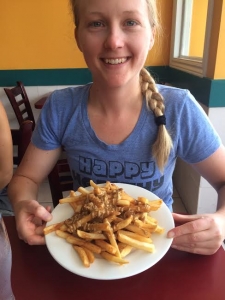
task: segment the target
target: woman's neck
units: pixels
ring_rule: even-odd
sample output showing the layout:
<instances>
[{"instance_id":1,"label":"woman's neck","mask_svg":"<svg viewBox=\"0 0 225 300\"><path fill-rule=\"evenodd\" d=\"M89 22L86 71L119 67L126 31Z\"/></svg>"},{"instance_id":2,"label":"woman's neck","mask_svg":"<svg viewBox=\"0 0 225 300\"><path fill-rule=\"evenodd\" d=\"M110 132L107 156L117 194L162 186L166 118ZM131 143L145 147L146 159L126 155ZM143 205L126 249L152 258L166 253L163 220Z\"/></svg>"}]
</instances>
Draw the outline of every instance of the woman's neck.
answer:
<instances>
[{"instance_id":1,"label":"woman's neck","mask_svg":"<svg viewBox=\"0 0 225 300\"><path fill-rule=\"evenodd\" d=\"M125 140L130 134L133 130L135 126L138 121L141 111L142 105L142 96L140 88L135 88L130 90L123 88L104 89L104 87L98 88L93 84L90 91L88 106L88 114L90 122L92 127L99 139L103 141L108 144L118 144Z\"/></svg>"},{"instance_id":2,"label":"woman's neck","mask_svg":"<svg viewBox=\"0 0 225 300\"><path fill-rule=\"evenodd\" d=\"M117 87L111 88L102 86L100 87L94 83L93 83L90 90L89 99L89 106L93 106L98 109L107 114L109 112L113 113L114 112L116 113L128 110L138 106L139 108L142 101L142 97L140 85L129 87Z\"/></svg>"}]
</instances>

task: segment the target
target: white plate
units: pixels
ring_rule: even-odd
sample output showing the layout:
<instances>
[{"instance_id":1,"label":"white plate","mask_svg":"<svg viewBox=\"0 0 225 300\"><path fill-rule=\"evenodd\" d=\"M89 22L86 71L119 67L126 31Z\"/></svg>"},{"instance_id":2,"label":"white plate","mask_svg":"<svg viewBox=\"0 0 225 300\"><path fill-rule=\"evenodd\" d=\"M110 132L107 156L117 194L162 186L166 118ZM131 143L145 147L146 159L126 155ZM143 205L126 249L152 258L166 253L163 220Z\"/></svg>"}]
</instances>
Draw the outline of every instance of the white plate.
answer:
<instances>
[{"instance_id":1,"label":"white plate","mask_svg":"<svg viewBox=\"0 0 225 300\"><path fill-rule=\"evenodd\" d=\"M55 260L64 268L78 275L88 278L103 280L108 280L119 279L129 277L140 273L151 267L159 261L166 253L170 247L172 240L167 238L166 235L167 231L174 227L174 221L171 213L168 207L163 203L161 207L155 212L151 212L151 215L157 219L159 225L163 227L165 230L163 234L152 234L152 239L156 249L154 253L150 253L140 250L135 250L129 254L126 258L130 263L121 266L107 261L101 258L96 258L89 268L84 267L77 254L69 243L68 243L63 239L59 237L53 232L47 235L46 236L46 244L49 251ZM58 204L52 212L54 218L46 226L65 220L73 215L73 210L69 204ZM116 183L116 185L122 188L130 195L136 198L142 196L152 200L159 199L156 195L142 188L133 185Z\"/></svg>"}]
</instances>

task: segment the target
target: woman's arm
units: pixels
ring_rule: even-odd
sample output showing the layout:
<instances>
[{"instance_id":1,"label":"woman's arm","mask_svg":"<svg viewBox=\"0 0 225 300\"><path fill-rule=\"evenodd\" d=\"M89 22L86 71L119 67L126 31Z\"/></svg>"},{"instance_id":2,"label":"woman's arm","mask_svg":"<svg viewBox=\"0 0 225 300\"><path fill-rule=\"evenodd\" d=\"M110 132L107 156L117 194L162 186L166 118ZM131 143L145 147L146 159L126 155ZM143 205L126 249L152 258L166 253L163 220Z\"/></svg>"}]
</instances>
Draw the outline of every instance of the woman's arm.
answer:
<instances>
[{"instance_id":1,"label":"woman's arm","mask_svg":"<svg viewBox=\"0 0 225 300\"><path fill-rule=\"evenodd\" d=\"M13 172L13 152L12 139L11 132L7 116L4 108L1 102L0 103L0 190L6 186L9 182L11 179Z\"/></svg>"},{"instance_id":2,"label":"woman's arm","mask_svg":"<svg viewBox=\"0 0 225 300\"><path fill-rule=\"evenodd\" d=\"M176 222L185 223L168 232L168 237L174 237L172 247L177 248L175 249L201 254L212 254L216 252L225 238L225 149L222 145L217 151L208 158L201 162L193 165L196 171L202 176L214 187L218 194L218 207L216 212L212 214L192 215L193 216L173 214Z\"/></svg>"},{"instance_id":3,"label":"woman's arm","mask_svg":"<svg viewBox=\"0 0 225 300\"><path fill-rule=\"evenodd\" d=\"M31 142L25 154L8 187L8 193L15 215L18 234L21 239L30 244L44 244L45 242L43 235L43 229L45 222L49 221L52 217L48 209L46 209L38 203L37 198L39 185L47 176L59 158L61 152L61 148L49 151L38 149Z\"/></svg>"}]
</instances>

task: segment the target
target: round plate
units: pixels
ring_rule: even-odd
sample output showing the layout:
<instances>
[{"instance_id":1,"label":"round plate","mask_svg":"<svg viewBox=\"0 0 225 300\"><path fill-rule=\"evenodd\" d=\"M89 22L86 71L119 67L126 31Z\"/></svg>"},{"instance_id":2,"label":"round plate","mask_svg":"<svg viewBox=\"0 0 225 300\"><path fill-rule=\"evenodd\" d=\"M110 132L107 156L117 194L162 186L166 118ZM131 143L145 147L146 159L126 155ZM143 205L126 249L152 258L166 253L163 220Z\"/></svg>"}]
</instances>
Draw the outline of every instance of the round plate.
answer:
<instances>
[{"instance_id":1,"label":"round plate","mask_svg":"<svg viewBox=\"0 0 225 300\"><path fill-rule=\"evenodd\" d=\"M126 258L130 263L121 266L107 261L102 258L98 257L94 261L89 268L84 267L76 252L71 245L62 238L56 236L55 231L45 236L47 248L55 260L64 268L78 275L88 278L102 280L111 280L129 277L140 273L151 267L159 261L166 253L170 247L172 240L166 237L167 232L174 227L174 221L171 213L168 207L163 203L159 209L150 213L151 216L157 219L159 225L165 229L163 234L153 233L151 237L155 246L155 253L150 253L140 250L133 250ZM58 204L52 212L53 218L46 226L63 221L73 215L73 210L69 204L65 203L66 204ZM140 196L148 198L150 200L155 200L159 198L156 195L143 188L137 186L126 184L116 183L116 185L124 189L124 191L133 197L136 198Z\"/></svg>"}]
</instances>

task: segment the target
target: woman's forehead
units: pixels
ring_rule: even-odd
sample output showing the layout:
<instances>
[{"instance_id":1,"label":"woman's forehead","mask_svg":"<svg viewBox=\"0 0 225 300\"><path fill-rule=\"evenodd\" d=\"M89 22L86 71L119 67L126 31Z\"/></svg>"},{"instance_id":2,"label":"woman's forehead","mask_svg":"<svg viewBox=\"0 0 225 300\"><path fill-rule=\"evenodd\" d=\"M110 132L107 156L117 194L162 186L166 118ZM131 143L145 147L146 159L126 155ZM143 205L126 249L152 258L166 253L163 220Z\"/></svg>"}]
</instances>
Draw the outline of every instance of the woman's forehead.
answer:
<instances>
[{"instance_id":1,"label":"woman's forehead","mask_svg":"<svg viewBox=\"0 0 225 300\"><path fill-rule=\"evenodd\" d=\"M140 11L144 10L146 12L147 7L147 3L146 0L106 0L76 0L77 9L78 8L89 12L94 11L109 11L109 7L111 9L113 6L114 10L114 11L118 11L118 12L122 10L125 11ZM79 12L82 13L82 11Z\"/></svg>"}]
</instances>

